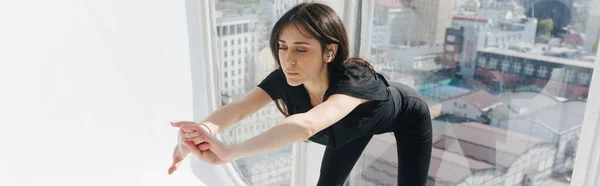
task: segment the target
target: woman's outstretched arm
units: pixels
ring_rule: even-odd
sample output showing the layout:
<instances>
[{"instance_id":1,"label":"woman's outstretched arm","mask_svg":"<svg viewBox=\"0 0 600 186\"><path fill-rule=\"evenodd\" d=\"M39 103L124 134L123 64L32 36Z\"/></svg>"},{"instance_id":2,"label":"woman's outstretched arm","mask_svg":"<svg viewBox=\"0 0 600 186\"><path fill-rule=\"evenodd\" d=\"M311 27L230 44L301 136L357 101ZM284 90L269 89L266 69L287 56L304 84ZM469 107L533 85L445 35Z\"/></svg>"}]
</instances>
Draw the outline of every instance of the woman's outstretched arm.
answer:
<instances>
[{"instance_id":1,"label":"woman's outstretched arm","mask_svg":"<svg viewBox=\"0 0 600 186\"><path fill-rule=\"evenodd\" d=\"M233 159L236 159L260 154L276 150L290 144L298 142L305 141L310 137L340 120L348 114L355 108L362 103L366 102L366 100L340 94L336 94L329 97L328 100L318 105L306 113L296 114L289 117L265 132L259 135L241 143L233 144L229 147L232 153Z\"/></svg>"},{"instance_id":2,"label":"woman's outstretched arm","mask_svg":"<svg viewBox=\"0 0 600 186\"><path fill-rule=\"evenodd\" d=\"M272 101L268 94L260 88L255 88L249 92L241 99L228 104L218 109L206 118L203 122L199 122L207 125L213 135L218 133L224 129L240 121L250 115L256 112Z\"/></svg>"},{"instance_id":3,"label":"woman's outstretched arm","mask_svg":"<svg viewBox=\"0 0 600 186\"><path fill-rule=\"evenodd\" d=\"M218 109L206 118L202 123L202 129L194 122L189 122L185 121L179 122L172 122L171 125L175 127L181 127L187 125L198 127L199 130L206 130L205 126L209 128L210 133L206 133L206 135L214 135L226 128L238 122L268 104L271 100L269 95L263 90L259 88L255 88L247 94L240 100L228 104ZM173 162L168 171L169 174L173 173L177 168L181 161L192 151L196 152L200 150L196 145L186 146L183 136L180 135L178 144L174 150L173 155ZM204 154L210 154L209 152Z\"/></svg>"}]
</instances>

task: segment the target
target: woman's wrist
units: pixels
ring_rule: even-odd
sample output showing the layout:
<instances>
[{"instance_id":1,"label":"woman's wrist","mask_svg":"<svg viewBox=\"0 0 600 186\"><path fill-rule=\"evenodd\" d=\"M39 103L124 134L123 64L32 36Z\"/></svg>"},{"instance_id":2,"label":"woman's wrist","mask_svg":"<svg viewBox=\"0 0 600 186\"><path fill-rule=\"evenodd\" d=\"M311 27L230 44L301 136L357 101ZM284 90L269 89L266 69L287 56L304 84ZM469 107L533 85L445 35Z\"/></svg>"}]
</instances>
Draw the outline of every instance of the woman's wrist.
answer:
<instances>
[{"instance_id":1,"label":"woman's wrist","mask_svg":"<svg viewBox=\"0 0 600 186\"><path fill-rule=\"evenodd\" d=\"M230 155L231 160L235 160L240 158L244 158L243 148L242 147L241 143L233 143L229 145L228 144Z\"/></svg>"},{"instance_id":2,"label":"woman's wrist","mask_svg":"<svg viewBox=\"0 0 600 186\"><path fill-rule=\"evenodd\" d=\"M209 126L204 123L199 123L198 125L204 128L206 132L208 132L210 136L214 135L214 133L212 131Z\"/></svg>"}]
</instances>

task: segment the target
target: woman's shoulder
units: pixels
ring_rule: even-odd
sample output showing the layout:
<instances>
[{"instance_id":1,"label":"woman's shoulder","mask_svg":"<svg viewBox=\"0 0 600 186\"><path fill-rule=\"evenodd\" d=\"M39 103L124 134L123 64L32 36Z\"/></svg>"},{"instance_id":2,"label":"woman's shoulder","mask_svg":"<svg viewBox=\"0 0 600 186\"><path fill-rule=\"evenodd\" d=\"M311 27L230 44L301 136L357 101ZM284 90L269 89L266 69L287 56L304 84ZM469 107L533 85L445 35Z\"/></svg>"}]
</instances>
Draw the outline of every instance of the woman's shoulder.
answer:
<instances>
[{"instance_id":1,"label":"woman's shoulder","mask_svg":"<svg viewBox=\"0 0 600 186\"><path fill-rule=\"evenodd\" d=\"M372 100L387 100L388 93L387 88L388 84L384 77L378 73L375 72L371 66L365 64L359 63L346 63L335 75L334 85L336 90L335 93L344 94L363 99Z\"/></svg>"},{"instance_id":2,"label":"woman's shoulder","mask_svg":"<svg viewBox=\"0 0 600 186\"><path fill-rule=\"evenodd\" d=\"M285 78L283 72L280 68L277 68L264 77L262 81L258 84L258 88L259 87L268 93L273 100L279 99L282 98L283 90L286 87L287 83L285 82Z\"/></svg>"},{"instance_id":3,"label":"woman's shoulder","mask_svg":"<svg viewBox=\"0 0 600 186\"><path fill-rule=\"evenodd\" d=\"M346 61L342 66L339 72L339 73L343 75L362 76L368 76L375 72L373 68L368 64L361 63L352 61Z\"/></svg>"}]
</instances>

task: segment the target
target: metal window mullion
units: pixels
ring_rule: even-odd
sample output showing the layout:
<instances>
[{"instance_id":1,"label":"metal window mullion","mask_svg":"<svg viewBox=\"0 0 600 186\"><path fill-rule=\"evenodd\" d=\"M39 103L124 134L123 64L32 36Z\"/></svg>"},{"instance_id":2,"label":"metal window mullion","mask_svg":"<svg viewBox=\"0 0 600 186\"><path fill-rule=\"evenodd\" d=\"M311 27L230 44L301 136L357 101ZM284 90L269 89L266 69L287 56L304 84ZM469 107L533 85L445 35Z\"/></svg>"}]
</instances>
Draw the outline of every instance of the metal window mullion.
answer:
<instances>
[{"instance_id":1,"label":"metal window mullion","mask_svg":"<svg viewBox=\"0 0 600 186\"><path fill-rule=\"evenodd\" d=\"M344 14L343 21L347 28L348 33L350 56L361 57L365 59L369 59L371 44L372 23L374 4L374 0L358 0L356 1L350 1L353 3L346 3L344 7ZM357 161L347 180L347 185L352 186L359 186L361 181L361 175L363 170L362 165L364 160L362 155Z\"/></svg>"},{"instance_id":2,"label":"metal window mullion","mask_svg":"<svg viewBox=\"0 0 600 186\"><path fill-rule=\"evenodd\" d=\"M575 162L573 175L570 186L595 186L600 185L600 159L600 83L600 73L597 71L600 70L600 52L597 52L594 70L590 84L590 89L585 111L584 118L577 151L576 152Z\"/></svg>"}]
</instances>

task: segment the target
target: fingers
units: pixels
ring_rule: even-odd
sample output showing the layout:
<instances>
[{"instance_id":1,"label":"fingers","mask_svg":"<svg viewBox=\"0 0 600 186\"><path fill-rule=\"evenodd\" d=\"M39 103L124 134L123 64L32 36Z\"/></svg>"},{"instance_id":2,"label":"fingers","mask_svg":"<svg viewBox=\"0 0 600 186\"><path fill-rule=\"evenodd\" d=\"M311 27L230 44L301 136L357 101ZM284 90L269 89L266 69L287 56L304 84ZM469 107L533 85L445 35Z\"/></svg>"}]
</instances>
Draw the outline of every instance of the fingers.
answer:
<instances>
[{"instance_id":1,"label":"fingers","mask_svg":"<svg viewBox=\"0 0 600 186\"><path fill-rule=\"evenodd\" d=\"M208 142L206 138L207 137L199 137L195 138L188 139L186 140L191 141L194 143L192 144L198 145L202 143L206 143Z\"/></svg>"},{"instance_id":2,"label":"fingers","mask_svg":"<svg viewBox=\"0 0 600 186\"><path fill-rule=\"evenodd\" d=\"M183 132L183 128L179 131L181 132L180 134L184 139L182 140L187 141L191 141L196 145L197 145L203 142L207 141L207 135L204 134L198 131L190 132Z\"/></svg>"},{"instance_id":3,"label":"fingers","mask_svg":"<svg viewBox=\"0 0 600 186\"><path fill-rule=\"evenodd\" d=\"M171 124L173 127L177 127L181 129L185 132L192 132L199 131L204 134L208 135L212 135L199 125L197 123L189 121L181 121L179 122L171 122Z\"/></svg>"},{"instance_id":4,"label":"fingers","mask_svg":"<svg viewBox=\"0 0 600 186\"><path fill-rule=\"evenodd\" d=\"M193 132L184 132L183 129L181 130L179 130L179 134L181 137L181 142L188 141L189 141L193 142L194 146L201 145L199 144L207 142L207 135L197 131ZM203 146L202 150L206 150L208 147L203 145L202 148Z\"/></svg>"},{"instance_id":5,"label":"fingers","mask_svg":"<svg viewBox=\"0 0 600 186\"><path fill-rule=\"evenodd\" d=\"M175 122L170 122L171 126L176 127L181 127L182 125L189 124L195 124L193 125L197 124L195 122L187 121L179 121Z\"/></svg>"},{"instance_id":6,"label":"fingers","mask_svg":"<svg viewBox=\"0 0 600 186\"><path fill-rule=\"evenodd\" d=\"M197 146L190 141L185 141L185 145L186 145L190 148L193 153L200 157L202 157L203 154Z\"/></svg>"},{"instance_id":7,"label":"fingers","mask_svg":"<svg viewBox=\"0 0 600 186\"><path fill-rule=\"evenodd\" d=\"M209 149L210 149L210 143L202 143L196 146L198 147L200 151L205 151Z\"/></svg>"},{"instance_id":8,"label":"fingers","mask_svg":"<svg viewBox=\"0 0 600 186\"><path fill-rule=\"evenodd\" d=\"M176 143L180 144L184 144L182 143L188 139L186 138L185 137L185 133L181 130L179 130L178 135L178 142ZM182 151L184 150L182 149L178 149ZM180 148L182 148L181 145Z\"/></svg>"},{"instance_id":9,"label":"fingers","mask_svg":"<svg viewBox=\"0 0 600 186\"><path fill-rule=\"evenodd\" d=\"M185 124L180 126L180 129L184 130L184 132L197 132L195 131L201 132L201 133L206 135L210 135L204 128L197 124L189 125L191 124Z\"/></svg>"},{"instance_id":10,"label":"fingers","mask_svg":"<svg viewBox=\"0 0 600 186\"><path fill-rule=\"evenodd\" d=\"M177 169L178 165L172 165L168 170L168 174L170 175Z\"/></svg>"},{"instance_id":11,"label":"fingers","mask_svg":"<svg viewBox=\"0 0 600 186\"><path fill-rule=\"evenodd\" d=\"M207 163L214 165L225 163L226 162L222 160L212 152L210 150L208 151L199 151L201 150L197 148L193 148L190 146L195 146L192 142L188 141L184 142L191 148L193 153L196 154L199 159Z\"/></svg>"},{"instance_id":12,"label":"fingers","mask_svg":"<svg viewBox=\"0 0 600 186\"><path fill-rule=\"evenodd\" d=\"M205 138L206 136L205 142L199 143L195 143L197 148L202 151L206 151L206 149L210 149L209 151L217 156L221 159L228 159L231 155L231 154L229 150L225 144L221 141L211 136L208 136L204 135ZM201 145L205 143L208 145Z\"/></svg>"},{"instance_id":13,"label":"fingers","mask_svg":"<svg viewBox=\"0 0 600 186\"><path fill-rule=\"evenodd\" d=\"M168 173L169 175L173 173L181 163L183 159L183 157L178 154L178 152L179 148L176 146L173 153L173 160L172 164L168 170Z\"/></svg>"},{"instance_id":14,"label":"fingers","mask_svg":"<svg viewBox=\"0 0 600 186\"><path fill-rule=\"evenodd\" d=\"M176 169L176 167L172 166L168 169L168 174L171 175Z\"/></svg>"},{"instance_id":15,"label":"fingers","mask_svg":"<svg viewBox=\"0 0 600 186\"><path fill-rule=\"evenodd\" d=\"M202 133L197 131L195 132L185 132L184 134L185 138L194 138L198 137L204 139L202 140L206 140L206 135L205 135Z\"/></svg>"}]
</instances>

